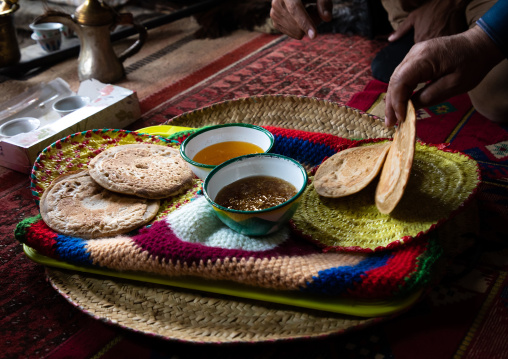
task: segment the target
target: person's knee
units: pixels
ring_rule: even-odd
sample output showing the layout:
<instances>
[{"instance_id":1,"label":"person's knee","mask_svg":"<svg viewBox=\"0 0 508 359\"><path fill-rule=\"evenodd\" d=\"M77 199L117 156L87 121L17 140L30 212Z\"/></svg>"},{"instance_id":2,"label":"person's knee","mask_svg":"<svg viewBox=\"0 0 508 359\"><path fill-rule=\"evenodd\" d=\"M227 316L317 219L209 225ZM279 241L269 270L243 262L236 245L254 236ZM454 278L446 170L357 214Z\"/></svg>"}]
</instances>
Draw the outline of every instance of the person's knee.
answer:
<instances>
[{"instance_id":1,"label":"person's knee","mask_svg":"<svg viewBox=\"0 0 508 359\"><path fill-rule=\"evenodd\" d=\"M474 106L477 111L490 120L496 122L508 122L508 83L506 80L508 77L508 60L504 60L491 70L478 86L469 92L469 95Z\"/></svg>"},{"instance_id":2,"label":"person's knee","mask_svg":"<svg viewBox=\"0 0 508 359\"><path fill-rule=\"evenodd\" d=\"M469 94L473 105L477 111L485 117L494 122L504 123L508 123L508 98L504 92L500 95L494 95L490 93L476 91L471 91Z\"/></svg>"}]
</instances>

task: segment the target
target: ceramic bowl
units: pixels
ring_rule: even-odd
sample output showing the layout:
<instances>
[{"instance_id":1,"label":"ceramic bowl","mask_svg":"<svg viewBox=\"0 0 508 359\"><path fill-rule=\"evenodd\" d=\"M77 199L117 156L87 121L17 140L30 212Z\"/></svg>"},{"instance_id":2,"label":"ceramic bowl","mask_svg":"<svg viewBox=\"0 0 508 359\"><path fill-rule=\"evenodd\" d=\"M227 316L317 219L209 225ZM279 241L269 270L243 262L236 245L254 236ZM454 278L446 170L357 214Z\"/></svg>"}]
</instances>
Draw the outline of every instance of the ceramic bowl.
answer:
<instances>
[{"instance_id":1,"label":"ceramic bowl","mask_svg":"<svg viewBox=\"0 0 508 359\"><path fill-rule=\"evenodd\" d=\"M33 32L32 38L36 37L38 39L46 39L53 38L61 36L61 32L64 26L63 24L59 23L42 23L38 24L30 24L29 26Z\"/></svg>"},{"instance_id":2,"label":"ceramic bowl","mask_svg":"<svg viewBox=\"0 0 508 359\"><path fill-rule=\"evenodd\" d=\"M60 32L58 32L58 35L51 37L45 37L47 38L38 37L34 32L31 36L31 38L37 42L44 51L48 52L52 52L56 51L60 49L62 40L62 36Z\"/></svg>"},{"instance_id":3,"label":"ceramic bowl","mask_svg":"<svg viewBox=\"0 0 508 359\"><path fill-rule=\"evenodd\" d=\"M61 117L65 116L70 113L79 109L89 104L90 100L88 97L81 96L77 95L73 95L62 98L54 103L52 107L55 112L59 113Z\"/></svg>"},{"instance_id":4,"label":"ceramic bowl","mask_svg":"<svg viewBox=\"0 0 508 359\"><path fill-rule=\"evenodd\" d=\"M307 173L300 163L291 158L276 154L255 154L238 157L225 162L212 170L205 180L203 190L206 199L213 207L218 218L231 229L242 234L256 236L271 234L284 226L294 215L307 184ZM298 193L284 203L265 209L254 211L245 211L226 208L216 203L215 199L222 188L238 180L253 176L268 176L280 178L292 184Z\"/></svg>"},{"instance_id":5,"label":"ceramic bowl","mask_svg":"<svg viewBox=\"0 0 508 359\"><path fill-rule=\"evenodd\" d=\"M273 145L274 141L273 135L267 130L261 127L249 124L244 124L225 124L206 127L190 135L182 144L180 148L180 152L182 157L188 164L191 169L200 179L204 180L206 177L217 165L213 165L200 163L194 160L195 156L202 150L212 145L225 142L234 141L248 142L261 148L264 153L269 152Z\"/></svg>"},{"instance_id":6,"label":"ceramic bowl","mask_svg":"<svg viewBox=\"0 0 508 359\"><path fill-rule=\"evenodd\" d=\"M27 133L32 131L38 128L40 124L40 122L37 118L27 117L18 118L8 121L0 126L0 135L2 136L11 137L23 133Z\"/></svg>"}]
</instances>

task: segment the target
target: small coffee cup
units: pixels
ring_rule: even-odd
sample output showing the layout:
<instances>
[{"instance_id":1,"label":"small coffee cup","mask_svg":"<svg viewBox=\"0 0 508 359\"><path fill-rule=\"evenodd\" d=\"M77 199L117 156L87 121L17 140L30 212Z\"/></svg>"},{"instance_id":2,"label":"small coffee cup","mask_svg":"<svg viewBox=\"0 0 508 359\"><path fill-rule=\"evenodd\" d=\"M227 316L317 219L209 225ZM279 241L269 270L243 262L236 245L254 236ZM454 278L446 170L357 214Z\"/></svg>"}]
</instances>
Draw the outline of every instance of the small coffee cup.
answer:
<instances>
[{"instance_id":1,"label":"small coffee cup","mask_svg":"<svg viewBox=\"0 0 508 359\"><path fill-rule=\"evenodd\" d=\"M30 24L29 27L31 28L35 35L37 39L56 38L54 37L61 36L61 31L63 27L63 24L57 23L42 23L38 24Z\"/></svg>"},{"instance_id":2,"label":"small coffee cup","mask_svg":"<svg viewBox=\"0 0 508 359\"><path fill-rule=\"evenodd\" d=\"M45 52L52 52L56 51L60 49L62 40L62 36L61 33L58 33L57 36L51 37L41 38L37 37L35 33L31 34L31 38L37 42Z\"/></svg>"},{"instance_id":3,"label":"small coffee cup","mask_svg":"<svg viewBox=\"0 0 508 359\"><path fill-rule=\"evenodd\" d=\"M81 96L77 95L68 96L61 99L55 102L52 106L53 110L58 113L63 117L89 104L90 100L88 97Z\"/></svg>"},{"instance_id":4,"label":"small coffee cup","mask_svg":"<svg viewBox=\"0 0 508 359\"><path fill-rule=\"evenodd\" d=\"M70 38L74 35L74 31L70 28L69 27L64 25L61 30L61 32L65 39L66 38Z\"/></svg>"}]
</instances>

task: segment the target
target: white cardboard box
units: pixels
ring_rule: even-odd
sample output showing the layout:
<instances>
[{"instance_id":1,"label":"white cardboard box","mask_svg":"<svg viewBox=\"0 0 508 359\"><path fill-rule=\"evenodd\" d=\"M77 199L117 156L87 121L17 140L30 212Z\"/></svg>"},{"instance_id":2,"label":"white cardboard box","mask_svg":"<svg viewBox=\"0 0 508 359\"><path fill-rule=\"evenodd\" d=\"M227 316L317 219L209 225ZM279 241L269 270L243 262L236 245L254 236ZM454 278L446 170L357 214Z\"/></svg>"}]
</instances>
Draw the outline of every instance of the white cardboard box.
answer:
<instances>
[{"instance_id":1,"label":"white cardboard box","mask_svg":"<svg viewBox=\"0 0 508 359\"><path fill-rule=\"evenodd\" d=\"M93 129L109 128L114 129L122 129L137 120L141 114L137 94L131 90L116 86L103 84L95 80L87 80L81 84L77 94L91 98L88 105L60 118L51 109L48 115L52 120L41 121L41 127L33 131L10 137L0 137L0 165L24 173L30 173L34 162L41 151L56 141L71 134Z\"/></svg>"}]
</instances>

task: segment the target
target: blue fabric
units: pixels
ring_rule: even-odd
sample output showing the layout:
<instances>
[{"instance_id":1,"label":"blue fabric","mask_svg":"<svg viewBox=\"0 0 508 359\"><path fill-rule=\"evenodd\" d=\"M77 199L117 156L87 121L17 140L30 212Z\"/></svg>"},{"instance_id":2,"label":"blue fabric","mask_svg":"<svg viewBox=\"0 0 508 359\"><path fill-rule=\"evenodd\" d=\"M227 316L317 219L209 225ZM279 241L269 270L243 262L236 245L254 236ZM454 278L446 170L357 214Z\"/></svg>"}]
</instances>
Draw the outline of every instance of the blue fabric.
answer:
<instances>
[{"instance_id":1,"label":"blue fabric","mask_svg":"<svg viewBox=\"0 0 508 359\"><path fill-rule=\"evenodd\" d=\"M477 21L477 25L496 43L507 58L508 58L508 0L499 0L494 6Z\"/></svg>"},{"instance_id":2,"label":"blue fabric","mask_svg":"<svg viewBox=\"0 0 508 359\"><path fill-rule=\"evenodd\" d=\"M92 265L92 261L89 253L86 249L86 240L80 238L67 236L63 235L59 235L56 239L57 243L56 249L56 253L59 257L61 259L66 262L71 263L78 265Z\"/></svg>"},{"instance_id":3,"label":"blue fabric","mask_svg":"<svg viewBox=\"0 0 508 359\"><path fill-rule=\"evenodd\" d=\"M392 255L389 253L385 253L375 256L369 257L354 266L346 266L327 269L319 272L318 276L314 276L312 281L308 282L306 288L301 288L301 291L313 293L325 293L331 295L336 295L345 293L349 289L353 289L356 284L361 284L362 278L368 276L368 271L384 266Z\"/></svg>"},{"instance_id":4,"label":"blue fabric","mask_svg":"<svg viewBox=\"0 0 508 359\"><path fill-rule=\"evenodd\" d=\"M335 154L336 150L324 144L321 144L310 142L304 139L275 135L274 145L271 151L272 153L279 154L295 159L301 163L305 163L311 166L315 166L321 163L325 157L329 157Z\"/></svg>"}]
</instances>

